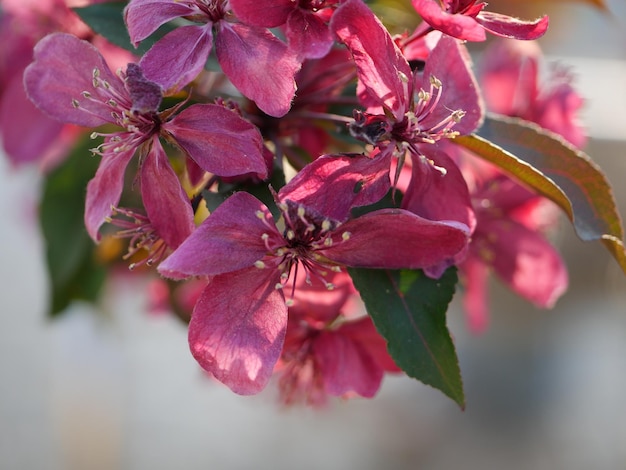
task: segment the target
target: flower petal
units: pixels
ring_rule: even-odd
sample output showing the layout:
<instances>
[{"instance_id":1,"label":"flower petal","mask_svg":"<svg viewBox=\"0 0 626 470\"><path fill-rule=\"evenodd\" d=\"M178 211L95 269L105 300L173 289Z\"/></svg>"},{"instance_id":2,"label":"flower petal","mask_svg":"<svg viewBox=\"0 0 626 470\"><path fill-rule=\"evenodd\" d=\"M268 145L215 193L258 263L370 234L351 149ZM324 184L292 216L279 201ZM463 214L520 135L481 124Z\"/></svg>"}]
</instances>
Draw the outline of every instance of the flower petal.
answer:
<instances>
[{"instance_id":1,"label":"flower petal","mask_svg":"<svg viewBox=\"0 0 626 470\"><path fill-rule=\"evenodd\" d=\"M274 285L279 279L279 271L268 272L252 268L213 277L203 292L194 309L189 328L189 343L192 354L201 366L236 393L245 395L256 394L265 387L271 376L282 349L287 325L287 309L282 291L274 289Z\"/></svg>"},{"instance_id":2,"label":"flower petal","mask_svg":"<svg viewBox=\"0 0 626 470\"><path fill-rule=\"evenodd\" d=\"M56 33L44 37L34 48L34 60L24 71L24 84L29 99L40 109L50 116L59 121L87 127L96 127L108 122L114 122L111 116L111 109L106 103L97 99L100 89L93 87L93 71L98 68L101 79L105 80L123 96L127 95L121 80L111 72L98 50L89 43L70 34ZM89 99L82 96L83 91L93 94L95 99ZM73 105L76 100L80 102L80 108ZM103 100L109 100L108 94Z\"/></svg>"},{"instance_id":3,"label":"flower petal","mask_svg":"<svg viewBox=\"0 0 626 470\"><path fill-rule=\"evenodd\" d=\"M138 43L153 33L162 25L173 19L193 14L197 12L193 7L183 2L168 0L131 0L124 10L124 19L133 45L137 47Z\"/></svg>"},{"instance_id":4,"label":"flower petal","mask_svg":"<svg viewBox=\"0 0 626 470\"><path fill-rule=\"evenodd\" d=\"M493 34L503 37L521 40L532 40L537 39L544 35L547 30L549 22L548 16L544 16L533 21L525 21L505 15L491 12L483 11L476 16L476 21L484 28Z\"/></svg>"},{"instance_id":5,"label":"flower petal","mask_svg":"<svg viewBox=\"0 0 626 470\"><path fill-rule=\"evenodd\" d=\"M140 64L146 78L159 84L169 94L179 90L195 79L198 74L203 70L212 47L213 41L211 25L207 26L188 26L180 27L169 33L154 44L142 57Z\"/></svg>"},{"instance_id":6,"label":"flower petal","mask_svg":"<svg viewBox=\"0 0 626 470\"><path fill-rule=\"evenodd\" d=\"M99 241L100 237L98 231L100 227L111 214L111 208L118 205L124 185L124 176L125 170L130 160L135 152L134 148L125 152L113 153L109 153L102 157L99 167L93 179L88 183L87 188L85 214L85 224L88 232L94 241Z\"/></svg>"},{"instance_id":7,"label":"flower petal","mask_svg":"<svg viewBox=\"0 0 626 470\"><path fill-rule=\"evenodd\" d=\"M324 57L330 50L334 42L334 38L330 31L329 27L320 17L309 11L306 11L298 8L292 12L287 23L286 34L290 48L296 51L299 57L312 59Z\"/></svg>"},{"instance_id":8,"label":"flower petal","mask_svg":"<svg viewBox=\"0 0 626 470\"><path fill-rule=\"evenodd\" d=\"M267 250L262 234L267 234L279 243L284 239L275 227L271 214L265 205L247 192L237 192L220 205L158 268L161 274L169 278L178 279L190 276L223 274L249 267L265 256Z\"/></svg>"},{"instance_id":9,"label":"flower petal","mask_svg":"<svg viewBox=\"0 0 626 470\"><path fill-rule=\"evenodd\" d=\"M367 6L360 0L348 0L339 7L333 15L331 22L331 28L352 53L358 72L360 83L364 86L371 97L377 99L379 104L392 111L396 120L401 121L407 109L409 101L412 97L406 79L413 75L407 62L383 25Z\"/></svg>"},{"instance_id":10,"label":"flower petal","mask_svg":"<svg viewBox=\"0 0 626 470\"><path fill-rule=\"evenodd\" d=\"M230 0L229 4L238 19L243 23L254 26L272 28L283 25L287 20L290 13L297 7L292 0L265 0L261 2L257 0Z\"/></svg>"},{"instance_id":11,"label":"flower petal","mask_svg":"<svg viewBox=\"0 0 626 470\"><path fill-rule=\"evenodd\" d=\"M207 104L195 104L184 110L171 120L162 126L163 131L171 135L178 146L203 169L219 176L235 176L251 173L257 173L261 179L267 177L268 170L263 154L263 142L259 131L256 127L233 112L219 105Z\"/></svg>"},{"instance_id":12,"label":"flower petal","mask_svg":"<svg viewBox=\"0 0 626 470\"><path fill-rule=\"evenodd\" d=\"M412 0L413 7L426 23L430 25L435 29L441 31L449 36L469 41L485 41L486 34L483 28L479 25L474 17L458 13L449 13L443 10L440 2L436 0Z\"/></svg>"},{"instance_id":13,"label":"flower petal","mask_svg":"<svg viewBox=\"0 0 626 470\"><path fill-rule=\"evenodd\" d=\"M331 247L319 252L331 260L352 267L388 269L418 269L436 265L453 258L467 246L469 235L469 228L461 223L448 221L444 222L431 221L401 209L384 209L369 213L347 222L339 227L336 231L341 237L333 238L334 243Z\"/></svg>"},{"instance_id":14,"label":"flower petal","mask_svg":"<svg viewBox=\"0 0 626 470\"><path fill-rule=\"evenodd\" d=\"M148 217L160 236L170 248L175 249L192 233L195 227L191 205L176 176L160 143L155 135L150 152L144 160L141 169L141 185L142 199Z\"/></svg>"},{"instance_id":15,"label":"flower petal","mask_svg":"<svg viewBox=\"0 0 626 470\"><path fill-rule=\"evenodd\" d=\"M220 64L224 72L242 94L255 102L260 109L271 116L280 117L286 114L289 110L296 91L295 75L301 66L293 52L281 41L265 29L257 28L241 24L233 24L223 21L219 21L219 31L216 37L216 53Z\"/></svg>"}]
</instances>

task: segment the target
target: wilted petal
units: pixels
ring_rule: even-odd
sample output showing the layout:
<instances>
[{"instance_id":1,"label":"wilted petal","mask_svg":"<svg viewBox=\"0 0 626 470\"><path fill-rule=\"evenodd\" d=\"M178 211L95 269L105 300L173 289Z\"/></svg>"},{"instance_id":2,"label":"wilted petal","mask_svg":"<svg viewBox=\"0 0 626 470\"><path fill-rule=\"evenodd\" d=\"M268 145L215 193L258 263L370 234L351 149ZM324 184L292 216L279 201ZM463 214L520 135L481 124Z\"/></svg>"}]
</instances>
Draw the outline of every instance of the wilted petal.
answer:
<instances>
[{"instance_id":1,"label":"wilted petal","mask_svg":"<svg viewBox=\"0 0 626 470\"><path fill-rule=\"evenodd\" d=\"M549 22L548 16L541 17L533 21L526 21L496 13L483 11L477 15L476 20L483 28L496 35L503 37L521 40L533 40L543 36L547 30Z\"/></svg>"},{"instance_id":2,"label":"wilted petal","mask_svg":"<svg viewBox=\"0 0 626 470\"><path fill-rule=\"evenodd\" d=\"M130 160L135 152L135 148L127 151L116 153L110 152L103 157L95 176L87 185L86 203L85 212L85 223L88 233L97 242L100 238L98 231L100 227L111 214L111 208L118 205L124 185L124 172Z\"/></svg>"},{"instance_id":3,"label":"wilted petal","mask_svg":"<svg viewBox=\"0 0 626 470\"><path fill-rule=\"evenodd\" d=\"M97 96L99 89L94 89L92 81L94 68L99 70L101 80L105 80L114 88L120 89L122 95L126 94L121 80L111 72L98 50L89 43L69 34L55 33L44 37L34 48L34 61L24 71L24 84L28 97L38 108L59 121L87 127L96 127L108 122L114 122L111 116L111 109L107 104L98 100L91 100L81 95L85 91ZM77 99L81 106L77 109L72 103ZM106 95L105 100L110 96Z\"/></svg>"},{"instance_id":4,"label":"wilted petal","mask_svg":"<svg viewBox=\"0 0 626 470\"><path fill-rule=\"evenodd\" d=\"M193 211L186 195L181 186L178 178L171 167L164 151L156 136L153 139L151 151L144 160L141 169L141 190L143 203L148 217L160 236L170 248L175 249L191 234L194 229Z\"/></svg>"},{"instance_id":5,"label":"wilted petal","mask_svg":"<svg viewBox=\"0 0 626 470\"><path fill-rule=\"evenodd\" d=\"M338 263L353 267L388 269L420 269L438 264L454 257L467 246L469 235L469 228L463 224L455 222L439 222L427 220L407 211L396 209L384 209L369 213L345 223L336 230L343 238L334 241L332 247L318 252Z\"/></svg>"},{"instance_id":6,"label":"wilted petal","mask_svg":"<svg viewBox=\"0 0 626 470\"><path fill-rule=\"evenodd\" d=\"M169 93L177 91L187 85L203 70L212 46L212 36L211 25L206 26L188 26L180 27L169 33L158 41L154 45L141 59L140 64L146 78L161 85L163 89Z\"/></svg>"},{"instance_id":7,"label":"wilted petal","mask_svg":"<svg viewBox=\"0 0 626 470\"><path fill-rule=\"evenodd\" d=\"M166 277L178 279L190 276L221 274L249 267L265 256L267 249L262 234L267 234L279 243L283 238L274 226L272 217L267 207L254 197L246 192L237 192L220 205L189 237L186 241L159 266L158 271Z\"/></svg>"},{"instance_id":8,"label":"wilted petal","mask_svg":"<svg viewBox=\"0 0 626 470\"><path fill-rule=\"evenodd\" d=\"M138 43L153 33L162 25L173 19L195 13L196 10L183 2L168 0L131 0L124 10L124 19L133 45L137 47Z\"/></svg>"},{"instance_id":9,"label":"wilted petal","mask_svg":"<svg viewBox=\"0 0 626 470\"><path fill-rule=\"evenodd\" d=\"M408 103L412 96L407 82L412 75L411 69L392 39L387 30L369 8L360 0L348 0L334 12L331 22L331 28L352 53L358 72L360 83L365 87L372 98L376 98L380 104L392 111L396 120L401 121L408 107Z\"/></svg>"},{"instance_id":10,"label":"wilted petal","mask_svg":"<svg viewBox=\"0 0 626 470\"><path fill-rule=\"evenodd\" d=\"M295 76L300 67L295 55L287 46L267 30L240 24L233 24L223 21L219 21L219 31L216 37L216 53L220 64L224 72L242 94L255 102L260 109L271 116L280 117L286 114L289 110L296 91Z\"/></svg>"},{"instance_id":11,"label":"wilted petal","mask_svg":"<svg viewBox=\"0 0 626 470\"><path fill-rule=\"evenodd\" d=\"M194 309L189 327L189 343L192 354L203 368L212 374L236 393L246 395L258 393L263 389L271 377L274 366L281 353L287 325L287 309L282 292L274 287L279 278L279 271L262 271L256 268L252 268L214 277L203 292Z\"/></svg>"},{"instance_id":12,"label":"wilted petal","mask_svg":"<svg viewBox=\"0 0 626 470\"><path fill-rule=\"evenodd\" d=\"M260 133L256 127L233 112L219 105L207 104L195 104L184 110L171 120L162 126L163 131L171 135L179 147L203 169L219 176L236 176L248 173L256 173L261 178L266 178L268 169L263 155L263 143Z\"/></svg>"}]
</instances>

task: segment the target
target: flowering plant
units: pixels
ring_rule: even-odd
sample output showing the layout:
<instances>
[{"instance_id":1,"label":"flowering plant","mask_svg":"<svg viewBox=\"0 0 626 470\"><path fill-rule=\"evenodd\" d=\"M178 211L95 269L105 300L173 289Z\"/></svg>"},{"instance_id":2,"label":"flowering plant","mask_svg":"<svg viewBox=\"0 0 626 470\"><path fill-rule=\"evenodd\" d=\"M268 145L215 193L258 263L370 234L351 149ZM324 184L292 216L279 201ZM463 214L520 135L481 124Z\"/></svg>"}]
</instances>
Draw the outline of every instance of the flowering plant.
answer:
<instances>
[{"instance_id":1,"label":"flowering plant","mask_svg":"<svg viewBox=\"0 0 626 470\"><path fill-rule=\"evenodd\" d=\"M33 25L28 36L12 29L12 43L28 48L38 34L30 65L3 69L2 104L12 99L3 83L19 74L28 100L28 113L45 123L46 139L33 141L30 149L11 152L15 139L3 137L7 153L18 163L42 158L52 151L68 159L50 173L42 207L42 226L48 238L48 261L53 283L52 312L60 312L74 298L94 298L110 264L94 262L91 237L101 258L118 254L118 241L128 238L126 258L135 271L158 278L162 301L188 322L191 354L208 373L240 395L257 394L276 374L284 402L324 403L328 396L374 396L385 373L404 373L438 389L464 407L464 394L455 348L446 325L446 311L458 283L463 289L469 327L481 331L488 322L485 276L492 270L516 293L541 307L551 307L567 287L567 271L557 251L543 236L561 208L582 240L601 240L626 273L623 229L606 177L582 150L586 137L575 116L582 103L566 72L539 81L540 51L533 41L548 29L548 17L527 21L484 10L487 4L473 0L406 0L416 17L414 32L392 35L364 0L130 0L63 10L68 19L77 15L96 32L80 32L64 25L43 32L6 5L3 21ZM489 34L499 36L484 53L477 75L467 46ZM84 236L75 226L76 199L85 186ZM91 130L93 160L86 164L84 140L77 126ZM66 133L68 125L77 148L72 154L55 142ZM3 109L2 134L12 126ZM70 222L59 228L59 216Z\"/></svg>"}]
</instances>

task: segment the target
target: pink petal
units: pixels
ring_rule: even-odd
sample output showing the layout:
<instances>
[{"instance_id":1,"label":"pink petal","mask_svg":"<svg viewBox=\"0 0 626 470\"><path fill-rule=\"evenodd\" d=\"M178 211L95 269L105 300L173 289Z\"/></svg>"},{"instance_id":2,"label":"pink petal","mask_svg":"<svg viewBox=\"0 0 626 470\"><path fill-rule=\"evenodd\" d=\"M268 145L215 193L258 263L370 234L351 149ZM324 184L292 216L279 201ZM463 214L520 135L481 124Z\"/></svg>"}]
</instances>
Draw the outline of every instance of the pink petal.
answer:
<instances>
[{"instance_id":1,"label":"pink petal","mask_svg":"<svg viewBox=\"0 0 626 470\"><path fill-rule=\"evenodd\" d=\"M471 255L459 266L463 273L462 281L465 290L463 298L463 306L465 310L468 327L472 332L477 334L482 333L487 329L489 322L489 309L487 299L487 292L489 268L476 256Z\"/></svg>"},{"instance_id":2,"label":"pink petal","mask_svg":"<svg viewBox=\"0 0 626 470\"><path fill-rule=\"evenodd\" d=\"M541 17L533 21L526 21L515 18L509 16L491 12L482 11L477 15L476 20L482 27L493 34L503 37L521 40L532 40L537 39L544 35L548 28L549 20L548 16Z\"/></svg>"},{"instance_id":3,"label":"pink petal","mask_svg":"<svg viewBox=\"0 0 626 470\"><path fill-rule=\"evenodd\" d=\"M292 12L287 23L286 34L290 47L297 52L299 57L312 59L324 57L330 50L334 42L334 38L330 31L329 27L320 17L309 11L303 10L298 8Z\"/></svg>"},{"instance_id":4,"label":"pink petal","mask_svg":"<svg viewBox=\"0 0 626 470\"><path fill-rule=\"evenodd\" d=\"M124 185L124 176L125 170L130 160L136 152L134 148L128 151L117 153L110 153L103 157L95 176L87 185L85 216L85 224L88 232L94 241L99 241L100 237L98 231L100 227L111 214L111 208L118 205Z\"/></svg>"},{"instance_id":5,"label":"pink petal","mask_svg":"<svg viewBox=\"0 0 626 470\"><path fill-rule=\"evenodd\" d=\"M369 398L374 397L379 388L383 377L383 371L367 352L358 344L354 343L351 339L341 334L341 330L335 331L322 332L313 343L313 349L324 383L326 392L331 395L340 396L353 392L361 396Z\"/></svg>"},{"instance_id":6,"label":"pink petal","mask_svg":"<svg viewBox=\"0 0 626 470\"><path fill-rule=\"evenodd\" d=\"M370 95L378 100L379 104L392 111L396 119L400 121L407 110L408 102L412 97L406 79L412 76L411 69L385 28L369 8L360 0L348 0L339 7L332 16L331 27L351 52L358 70L359 79Z\"/></svg>"},{"instance_id":7,"label":"pink petal","mask_svg":"<svg viewBox=\"0 0 626 470\"><path fill-rule=\"evenodd\" d=\"M189 328L189 343L192 354L202 367L238 394L247 395L258 393L265 387L271 376L282 349L287 325L287 309L282 292L273 287L279 279L279 271L268 272L253 268L214 277L203 292L194 309Z\"/></svg>"},{"instance_id":8,"label":"pink petal","mask_svg":"<svg viewBox=\"0 0 626 470\"><path fill-rule=\"evenodd\" d=\"M469 41L484 41L486 38L486 34L483 28L477 22L475 18L461 14L449 13L443 10L438 0L412 0L413 6L422 19L429 24L435 29L441 31L449 36Z\"/></svg>"},{"instance_id":9,"label":"pink petal","mask_svg":"<svg viewBox=\"0 0 626 470\"><path fill-rule=\"evenodd\" d=\"M177 279L192 276L221 274L249 267L265 256L268 250L262 237L267 233L275 243L281 243L283 238L274 225L271 213L259 200L245 192L237 192L220 205L158 268L159 272L166 277ZM257 214L262 214L263 221ZM267 271L273 268L267 267Z\"/></svg>"},{"instance_id":10,"label":"pink petal","mask_svg":"<svg viewBox=\"0 0 626 470\"><path fill-rule=\"evenodd\" d=\"M146 78L161 85L167 95L179 90L195 79L198 74L203 70L212 47L212 36L211 25L207 26L189 26L179 27L162 38L142 57L140 64Z\"/></svg>"},{"instance_id":11,"label":"pink petal","mask_svg":"<svg viewBox=\"0 0 626 470\"><path fill-rule=\"evenodd\" d=\"M353 207L364 206L376 203L382 199L391 187L389 176L389 163L387 159L381 158L370 158L364 155L351 156L344 156L327 155L318 158L303 169L285 186L279 192L280 201L289 199L312 209L325 216L338 221L343 221L350 217L350 211Z\"/></svg>"},{"instance_id":12,"label":"pink petal","mask_svg":"<svg viewBox=\"0 0 626 470\"><path fill-rule=\"evenodd\" d=\"M241 24L233 24L223 21L219 21L219 31L216 38L216 52L218 60L224 72L242 94L255 102L260 109L271 116L280 117L286 114L289 110L296 91L295 76L301 65L292 51L282 42L265 29L256 28Z\"/></svg>"},{"instance_id":13,"label":"pink petal","mask_svg":"<svg viewBox=\"0 0 626 470\"><path fill-rule=\"evenodd\" d=\"M108 105L98 100L99 89L94 89L92 82L92 75L95 68L99 70L101 79L105 80L123 96L127 94L120 79L111 72L98 50L89 43L69 34L55 33L44 37L34 48L34 61L24 71L24 83L28 97L37 107L58 121L89 127L96 127L108 122L114 122ZM91 92L95 99L90 100L82 96L83 91ZM74 100L80 101L80 108L76 108L72 105ZM109 99L108 95L103 99Z\"/></svg>"},{"instance_id":14,"label":"pink petal","mask_svg":"<svg viewBox=\"0 0 626 470\"><path fill-rule=\"evenodd\" d=\"M412 177L402 202L402 208L430 220L452 220L462 222L473 231L476 224L476 221L468 188L464 178L458 167L446 153L436 146L432 145L425 145L419 148L424 151L425 157L432 162L418 158L413 159L412 168Z\"/></svg>"},{"instance_id":15,"label":"pink petal","mask_svg":"<svg viewBox=\"0 0 626 470\"><path fill-rule=\"evenodd\" d=\"M512 290L540 307L551 308L566 289L568 284L568 274L561 258L557 251L538 233L512 221L506 220L480 221L480 229L487 239L493 253L493 259L492 266L502 280L507 283Z\"/></svg>"},{"instance_id":16,"label":"pink petal","mask_svg":"<svg viewBox=\"0 0 626 470\"><path fill-rule=\"evenodd\" d=\"M420 80L416 78L415 89L429 90L430 84L430 77L436 77L442 84L442 92L440 102L430 115L423 121L422 126L428 127L437 124L450 115L451 111L462 109L465 113L461 121L455 125L453 129L463 135L471 133L481 125L484 115L484 108L477 82L471 67L471 61L466 48L455 39L443 35L428 58Z\"/></svg>"},{"instance_id":17,"label":"pink petal","mask_svg":"<svg viewBox=\"0 0 626 470\"><path fill-rule=\"evenodd\" d=\"M292 0L264 0L261 2L257 0L230 0L229 4L238 19L243 23L253 26L272 28L285 24L290 13L297 7Z\"/></svg>"},{"instance_id":18,"label":"pink petal","mask_svg":"<svg viewBox=\"0 0 626 470\"><path fill-rule=\"evenodd\" d=\"M220 176L236 176L248 173L257 173L261 179L266 178L268 170L263 154L263 143L260 133L256 127L232 111L218 105L208 104L196 104L187 108L162 126L162 130L171 136L179 147L204 170Z\"/></svg>"},{"instance_id":19,"label":"pink petal","mask_svg":"<svg viewBox=\"0 0 626 470\"><path fill-rule=\"evenodd\" d=\"M195 13L195 9L185 3L169 0L131 0L124 10L124 18L132 42L135 47L144 39L149 36L154 32L162 25L173 19Z\"/></svg>"},{"instance_id":20,"label":"pink petal","mask_svg":"<svg viewBox=\"0 0 626 470\"><path fill-rule=\"evenodd\" d=\"M151 151L144 160L141 169L141 190L143 203L148 217L160 236L170 248L175 249L192 233L195 227L191 205L181 186L178 178L171 167L167 157L156 135L152 144Z\"/></svg>"},{"instance_id":21,"label":"pink petal","mask_svg":"<svg viewBox=\"0 0 626 470\"><path fill-rule=\"evenodd\" d=\"M353 267L388 269L419 269L435 265L452 258L464 249L468 243L469 229L464 224L453 222L437 222L424 219L407 211L396 209L384 209L369 213L345 223L337 229L338 236L331 247L325 250L319 250L321 254L338 263Z\"/></svg>"}]
</instances>

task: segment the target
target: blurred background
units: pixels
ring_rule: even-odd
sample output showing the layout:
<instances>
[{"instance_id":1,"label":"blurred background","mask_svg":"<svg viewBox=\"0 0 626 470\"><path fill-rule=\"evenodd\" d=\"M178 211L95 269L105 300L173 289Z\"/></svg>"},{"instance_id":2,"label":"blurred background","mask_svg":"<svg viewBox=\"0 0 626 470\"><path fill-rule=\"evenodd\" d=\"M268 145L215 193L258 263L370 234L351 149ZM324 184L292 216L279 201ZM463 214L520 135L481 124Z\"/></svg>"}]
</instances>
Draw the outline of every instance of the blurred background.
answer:
<instances>
[{"instance_id":1,"label":"blurred background","mask_svg":"<svg viewBox=\"0 0 626 470\"><path fill-rule=\"evenodd\" d=\"M455 339L467 396L465 412L439 392L407 378L388 378L374 400L335 401L327 410L279 407L272 387L260 396L241 398L203 375L188 352L185 327L173 317L148 315L144 283L122 276L108 285L101 310L75 303L60 319L46 319L49 286L44 271L43 244L35 221L41 181L35 168L15 170L0 158L0 402L0 470L93 470L240 469L482 469L626 469L626 279L601 245L580 243L566 221L557 240L570 271L570 288L552 311L539 311L492 282L492 327L482 336L468 334L457 300L449 311L449 325ZM548 12L552 26L541 43L547 58L571 65L577 87L587 102L582 116L592 138L587 150L611 181L624 218L626 205L626 1L607 0L611 15L577 2L490 2L490 10L532 17Z\"/></svg>"}]
</instances>

